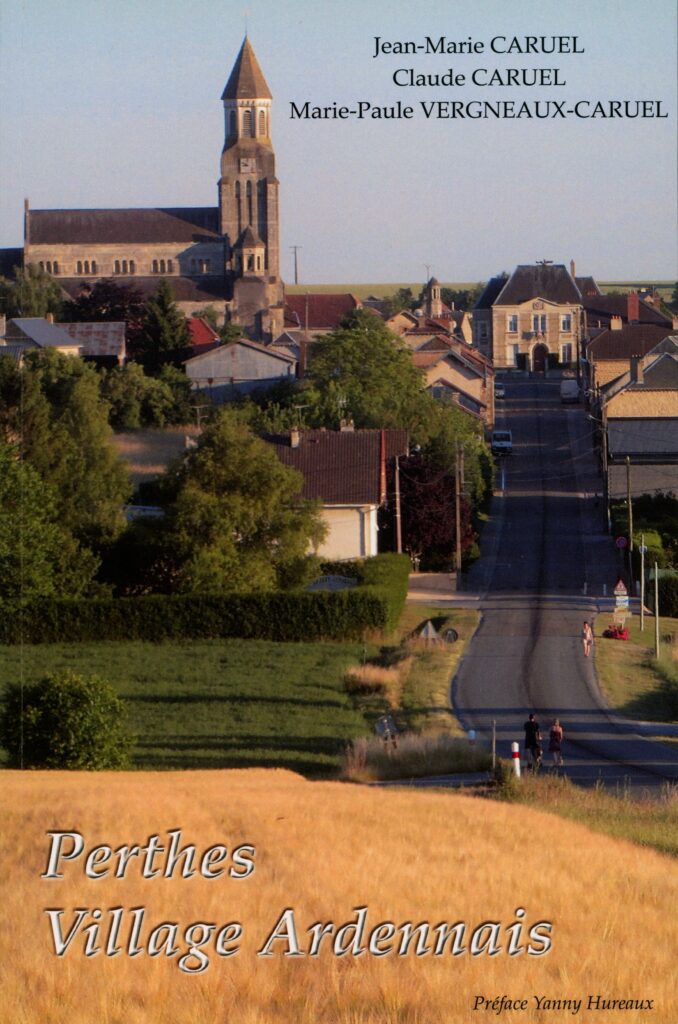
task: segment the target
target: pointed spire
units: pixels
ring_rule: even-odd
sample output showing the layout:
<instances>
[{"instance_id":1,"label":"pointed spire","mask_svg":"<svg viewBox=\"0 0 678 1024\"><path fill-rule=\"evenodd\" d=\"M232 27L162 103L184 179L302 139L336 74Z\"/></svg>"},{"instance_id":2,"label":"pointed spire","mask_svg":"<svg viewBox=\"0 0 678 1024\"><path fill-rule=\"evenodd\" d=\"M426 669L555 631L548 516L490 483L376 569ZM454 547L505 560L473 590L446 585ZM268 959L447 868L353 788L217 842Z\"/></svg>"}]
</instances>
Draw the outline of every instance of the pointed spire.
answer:
<instances>
[{"instance_id":1,"label":"pointed spire","mask_svg":"<svg viewBox=\"0 0 678 1024\"><path fill-rule=\"evenodd\" d=\"M222 100L245 99L271 99L272 95L268 87L252 47L246 35L232 71L222 95Z\"/></svg>"}]
</instances>

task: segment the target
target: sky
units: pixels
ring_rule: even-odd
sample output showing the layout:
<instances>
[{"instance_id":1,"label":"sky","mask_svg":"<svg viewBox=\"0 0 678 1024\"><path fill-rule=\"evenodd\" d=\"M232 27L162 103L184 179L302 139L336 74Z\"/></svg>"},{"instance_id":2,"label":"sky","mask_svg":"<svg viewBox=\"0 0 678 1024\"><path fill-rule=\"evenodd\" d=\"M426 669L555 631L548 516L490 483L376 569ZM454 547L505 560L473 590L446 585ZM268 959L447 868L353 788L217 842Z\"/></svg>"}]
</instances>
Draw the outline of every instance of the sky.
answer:
<instances>
[{"instance_id":1,"label":"sky","mask_svg":"<svg viewBox=\"0 0 678 1024\"><path fill-rule=\"evenodd\" d=\"M293 245L298 247L300 283L416 282L434 273L441 281L474 282L535 260L576 261L577 272L602 280L673 280L677 276L676 17L674 0L512 0L426 0L286 0L191 0L0 0L0 247L22 245L24 197L34 209L215 205L224 131L221 92L247 30L274 99L272 129L280 186L282 275L293 281ZM438 100L467 112L501 102L535 111L537 101L557 115L546 119L424 116ZM557 109L588 111L611 100L654 100L648 109L667 118L561 118ZM523 50L526 36L577 38L578 53L493 53L515 37ZM315 107L371 105L363 119L302 119L291 114L306 103ZM398 43L425 44L426 38L483 45L474 53L393 53ZM547 69L543 85L483 85L493 71ZM393 74L406 75L457 75L455 84L396 85ZM412 118L372 119L370 111L399 104L413 108ZM376 37L392 47L375 57Z\"/></svg>"}]
</instances>

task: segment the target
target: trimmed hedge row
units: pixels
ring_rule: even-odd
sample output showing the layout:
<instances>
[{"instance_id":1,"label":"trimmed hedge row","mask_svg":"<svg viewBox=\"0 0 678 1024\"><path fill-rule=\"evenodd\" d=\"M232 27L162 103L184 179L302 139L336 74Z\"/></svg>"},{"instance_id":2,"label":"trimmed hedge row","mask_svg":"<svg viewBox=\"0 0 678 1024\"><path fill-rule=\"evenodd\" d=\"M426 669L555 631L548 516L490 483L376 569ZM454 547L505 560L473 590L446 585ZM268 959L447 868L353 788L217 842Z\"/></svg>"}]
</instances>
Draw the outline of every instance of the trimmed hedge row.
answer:
<instances>
[{"instance_id":1,"label":"trimmed hedge row","mask_svg":"<svg viewBox=\"0 0 678 1024\"><path fill-rule=\"evenodd\" d=\"M174 639L242 638L289 642L327 639L340 640L361 638L369 629L391 631L397 622L406 597L409 560L404 556L385 555L362 562L364 584L354 589L332 593L287 592L211 595L207 594L159 595L131 598L84 600L42 600L0 621L0 644L47 643L122 640L160 641Z\"/></svg>"}]
</instances>

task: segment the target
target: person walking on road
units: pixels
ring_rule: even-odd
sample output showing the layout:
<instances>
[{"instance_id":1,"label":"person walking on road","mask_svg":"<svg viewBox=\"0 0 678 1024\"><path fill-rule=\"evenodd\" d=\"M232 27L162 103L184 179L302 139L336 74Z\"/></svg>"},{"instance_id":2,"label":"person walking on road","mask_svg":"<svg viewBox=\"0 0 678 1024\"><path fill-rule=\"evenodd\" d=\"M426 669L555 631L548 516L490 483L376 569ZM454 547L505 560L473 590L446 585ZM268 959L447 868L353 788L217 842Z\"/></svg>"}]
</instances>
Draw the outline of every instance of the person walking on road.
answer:
<instances>
[{"instance_id":1,"label":"person walking on road","mask_svg":"<svg viewBox=\"0 0 678 1024\"><path fill-rule=\"evenodd\" d=\"M530 713L528 719L524 724L525 737L524 746L526 754L527 769L531 767L533 771L537 771L541 762L541 737L539 724L535 717L534 713Z\"/></svg>"},{"instance_id":2,"label":"person walking on road","mask_svg":"<svg viewBox=\"0 0 678 1024\"><path fill-rule=\"evenodd\" d=\"M563 767L562 748L563 737L564 735L563 729L556 717L551 725L549 737L549 750L553 756L554 768Z\"/></svg>"},{"instance_id":3,"label":"person walking on road","mask_svg":"<svg viewBox=\"0 0 678 1024\"><path fill-rule=\"evenodd\" d=\"M593 643L593 631L591 626L588 621L584 621L581 633L583 652L585 657L589 657Z\"/></svg>"}]
</instances>

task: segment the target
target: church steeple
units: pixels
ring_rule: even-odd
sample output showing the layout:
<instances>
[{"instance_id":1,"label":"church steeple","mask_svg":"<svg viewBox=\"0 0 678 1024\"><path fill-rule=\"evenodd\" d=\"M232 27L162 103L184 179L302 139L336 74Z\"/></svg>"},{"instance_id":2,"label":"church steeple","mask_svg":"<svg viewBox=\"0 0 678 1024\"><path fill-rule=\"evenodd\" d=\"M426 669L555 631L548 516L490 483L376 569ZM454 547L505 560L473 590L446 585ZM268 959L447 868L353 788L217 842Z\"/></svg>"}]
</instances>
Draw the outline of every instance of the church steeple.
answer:
<instances>
[{"instance_id":1,"label":"church steeple","mask_svg":"<svg viewBox=\"0 0 678 1024\"><path fill-rule=\"evenodd\" d=\"M276 306L282 311L283 291L279 275L278 181L275 175L275 156L272 145L270 128L272 96L249 39L245 37L222 95L225 117L225 139L221 159L221 176L218 184L220 229L225 241L226 271L234 292L230 310L233 318L255 335L264 336L275 332L271 309ZM253 302L255 279L261 284L261 299ZM282 325L282 312L277 319Z\"/></svg>"}]
</instances>

